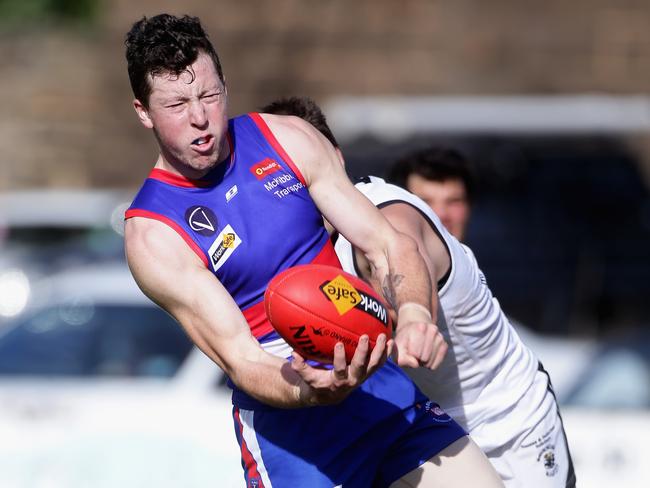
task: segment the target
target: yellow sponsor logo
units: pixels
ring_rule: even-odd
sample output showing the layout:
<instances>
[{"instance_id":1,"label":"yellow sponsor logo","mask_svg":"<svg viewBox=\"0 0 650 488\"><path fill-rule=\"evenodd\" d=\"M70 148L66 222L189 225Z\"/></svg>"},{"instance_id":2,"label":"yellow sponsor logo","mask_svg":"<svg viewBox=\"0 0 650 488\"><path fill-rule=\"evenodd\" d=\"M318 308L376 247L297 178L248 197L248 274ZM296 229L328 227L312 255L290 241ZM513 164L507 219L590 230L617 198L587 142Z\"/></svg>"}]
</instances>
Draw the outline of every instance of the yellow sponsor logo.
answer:
<instances>
[{"instance_id":1,"label":"yellow sponsor logo","mask_svg":"<svg viewBox=\"0 0 650 488\"><path fill-rule=\"evenodd\" d=\"M328 282L323 283L320 287L321 290L325 295L334 305L338 311L339 315L343 315L359 304L361 300L361 297L359 293L343 276L340 275Z\"/></svg>"},{"instance_id":2,"label":"yellow sponsor logo","mask_svg":"<svg viewBox=\"0 0 650 488\"><path fill-rule=\"evenodd\" d=\"M242 242L241 238L237 234L230 225L227 225L220 233L210 247L208 251L213 269L216 271L226 262L236 249Z\"/></svg>"},{"instance_id":3,"label":"yellow sponsor logo","mask_svg":"<svg viewBox=\"0 0 650 488\"><path fill-rule=\"evenodd\" d=\"M228 233L223 236L223 239L222 244L224 248L231 248L235 245L236 237L234 233Z\"/></svg>"}]
</instances>

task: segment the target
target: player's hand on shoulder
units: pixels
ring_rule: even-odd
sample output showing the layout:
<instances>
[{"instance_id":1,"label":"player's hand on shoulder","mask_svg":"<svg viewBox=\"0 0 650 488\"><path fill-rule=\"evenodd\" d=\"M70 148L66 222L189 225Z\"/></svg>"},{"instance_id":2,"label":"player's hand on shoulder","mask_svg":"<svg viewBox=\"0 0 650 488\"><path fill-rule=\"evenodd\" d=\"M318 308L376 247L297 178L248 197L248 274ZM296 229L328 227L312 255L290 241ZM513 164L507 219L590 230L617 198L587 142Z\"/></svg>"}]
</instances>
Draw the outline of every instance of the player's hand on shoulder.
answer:
<instances>
[{"instance_id":1,"label":"player's hand on shoulder","mask_svg":"<svg viewBox=\"0 0 650 488\"><path fill-rule=\"evenodd\" d=\"M308 364L301 355L294 351L293 355L292 368L301 378L299 395L302 403L309 406L337 404L344 400L350 393L384 364L393 347L393 340L387 340L385 334L380 334L377 338L375 346L371 351L368 336L364 335L360 337L359 343L349 364L346 359L344 346L341 342L334 347L333 369L327 369L315 367Z\"/></svg>"},{"instance_id":2,"label":"player's hand on shoulder","mask_svg":"<svg viewBox=\"0 0 650 488\"><path fill-rule=\"evenodd\" d=\"M448 347L441 333L436 325L429 321L408 321L405 323L399 323L394 336L395 345L393 357L399 366L412 368L423 367L434 370L441 364L446 354Z\"/></svg>"}]
</instances>

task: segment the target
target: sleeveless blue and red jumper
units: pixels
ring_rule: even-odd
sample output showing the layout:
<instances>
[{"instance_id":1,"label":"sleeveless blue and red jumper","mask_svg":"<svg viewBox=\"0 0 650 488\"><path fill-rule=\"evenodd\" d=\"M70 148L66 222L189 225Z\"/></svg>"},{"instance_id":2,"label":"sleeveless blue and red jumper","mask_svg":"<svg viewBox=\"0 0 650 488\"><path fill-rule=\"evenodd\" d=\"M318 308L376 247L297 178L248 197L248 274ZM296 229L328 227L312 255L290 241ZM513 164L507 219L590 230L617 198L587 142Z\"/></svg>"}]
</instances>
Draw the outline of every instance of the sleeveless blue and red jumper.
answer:
<instances>
[{"instance_id":1,"label":"sleeveless blue and red jumper","mask_svg":"<svg viewBox=\"0 0 650 488\"><path fill-rule=\"evenodd\" d=\"M295 265L313 263L340 266L319 211L310 196L304 177L258 113L252 113L229 120L230 157L200 180L190 180L160 169L152 170L126 213L125 218L141 217L158 220L175 230L230 293L245 317L253 334L267 351L286 357L290 357L290 349L273 329L265 314L263 296L269 281L280 272ZM465 434L459 426L424 396L394 363L388 362L337 406L284 410L262 404L232 384L235 430L242 452L242 463L247 486L334 486L344 484L352 486L388 485L416 467Z\"/></svg>"}]
</instances>

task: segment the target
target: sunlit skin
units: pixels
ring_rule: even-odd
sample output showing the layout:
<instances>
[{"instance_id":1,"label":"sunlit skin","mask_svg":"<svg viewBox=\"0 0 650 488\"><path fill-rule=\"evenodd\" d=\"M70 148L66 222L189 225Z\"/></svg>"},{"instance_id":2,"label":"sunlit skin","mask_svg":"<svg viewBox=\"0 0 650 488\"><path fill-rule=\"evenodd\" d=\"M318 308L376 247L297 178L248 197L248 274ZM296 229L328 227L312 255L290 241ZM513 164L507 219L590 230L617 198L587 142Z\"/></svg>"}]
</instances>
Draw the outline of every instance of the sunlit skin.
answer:
<instances>
[{"instance_id":1,"label":"sunlit skin","mask_svg":"<svg viewBox=\"0 0 650 488\"><path fill-rule=\"evenodd\" d=\"M152 88L148 108L139 100L134 100L134 107L142 124L153 131L158 141L161 152L155 167L192 179L202 178L218 163L228 157L230 149L226 137L228 125L227 104L227 91L219 76L211 59L207 54L201 53L193 64L178 76L170 73L165 73L148 78Z\"/></svg>"},{"instance_id":2,"label":"sunlit skin","mask_svg":"<svg viewBox=\"0 0 650 488\"><path fill-rule=\"evenodd\" d=\"M416 174L408 176L407 189L425 201L433 210L450 233L460 241L463 241L470 213L470 207L464 183L459 179L450 179L443 181L430 180Z\"/></svg>"}]
</instances>

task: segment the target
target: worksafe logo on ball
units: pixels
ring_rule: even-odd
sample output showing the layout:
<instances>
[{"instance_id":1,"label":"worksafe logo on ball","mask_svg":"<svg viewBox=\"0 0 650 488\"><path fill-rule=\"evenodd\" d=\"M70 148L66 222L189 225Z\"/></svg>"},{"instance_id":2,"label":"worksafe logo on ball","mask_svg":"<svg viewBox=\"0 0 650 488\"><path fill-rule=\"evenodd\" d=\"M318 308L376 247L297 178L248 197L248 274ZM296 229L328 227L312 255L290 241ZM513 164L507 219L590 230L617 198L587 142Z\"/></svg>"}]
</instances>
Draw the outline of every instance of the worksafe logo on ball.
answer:
<instances>
[{"instance_id":1,"label":"worksafe logo on ball","mask_svg":"<svg viewBox=\"0 0 650 488\"><path fill-rule=\"evenodd\" d=\"M388 325L388 316L386 308L379 302L372 297L358 290L341 275L339 275L330 281L323 283L319 288L323 293L334 305L340 315L344 315L354 308L358 309L372 316L381 321L384 325Z\"/></svg>"},{"instance_id":2,"label":"worksafe logo on ball","mask_svg":"<svg viewBox=\"0 0 650 488\"><path fill-rule=\"evenodd\" d=\"M234 251L242 242L239 236L235 232L231 226L227 225L220 233L209 249L208 253L210 258L213 269L216 271L227 261Z\"/></svg>"}]
</instances>

